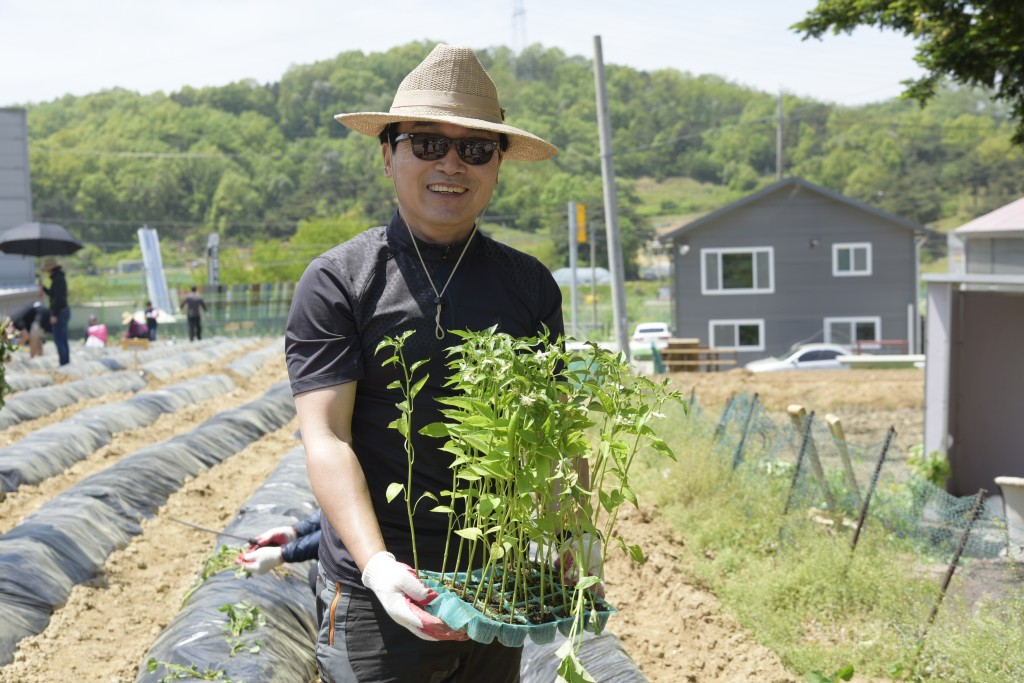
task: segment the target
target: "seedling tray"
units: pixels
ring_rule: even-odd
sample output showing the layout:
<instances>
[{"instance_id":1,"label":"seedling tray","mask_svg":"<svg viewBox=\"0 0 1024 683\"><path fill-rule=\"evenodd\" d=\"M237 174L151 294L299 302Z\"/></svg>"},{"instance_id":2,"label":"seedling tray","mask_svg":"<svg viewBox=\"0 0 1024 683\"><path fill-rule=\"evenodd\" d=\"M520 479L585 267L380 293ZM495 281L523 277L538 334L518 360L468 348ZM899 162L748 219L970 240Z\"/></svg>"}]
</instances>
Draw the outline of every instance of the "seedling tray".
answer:
<instances>
[{"instance_id":1,"label":"seedling tray","mask_svg":"<svg viewBox=\"0 0 1024 683\"><path fill-rule=\"evenodd\" d=\"M462 598L450 585L462 586L467 580L467 573L461 572L457 574L419 571L420 578L429 587L438 593L438 597L424 608L427 612L439 618L453 629L464 630L472 641L488 644L496 640L507 647L521 647L529 636L534 643L543 644L553 642L557 633L569 636L574 619L569 606L562 602L561 585L549 586L544 606L545 620L535 624L526 616L529 611L539 612L541 602L538 591L530 591L528 601L512 605L508 594L495 596L491 601L501 609L488 610L492 614L486 614ZM610 615L617 611L612 605L596 595L590 594L584 616L584 630L600 633L604 628ZM476 570L468 575L469 587L465 594L472 600L484 574L483 570ZM571 597L575 591L572 587L566 587L566 593ZM493 578L500 586L500 572Z\"/></svg>"}]
</instances>

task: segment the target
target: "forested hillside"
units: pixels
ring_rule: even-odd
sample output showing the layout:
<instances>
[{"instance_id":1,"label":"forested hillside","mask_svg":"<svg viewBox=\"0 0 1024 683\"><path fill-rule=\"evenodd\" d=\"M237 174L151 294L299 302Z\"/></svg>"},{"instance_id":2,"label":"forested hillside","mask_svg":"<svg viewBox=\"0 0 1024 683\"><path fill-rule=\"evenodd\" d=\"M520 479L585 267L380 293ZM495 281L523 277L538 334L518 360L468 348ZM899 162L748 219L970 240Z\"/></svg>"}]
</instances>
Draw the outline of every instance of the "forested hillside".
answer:
<instances>
[{"instance_id":1,"label":"forested hillside","mask_svg":"<svg viewBox=\"0 0 1024 683\"><path fill-rule=\"evenodd\" d=\"M419 42L380 53L345 52L332 60L293 67L274 83L239 82L224 86L150 94L114 90L30 106L29 121L34 218L64 224L87 241L107 250L129 247L143 223L159 229L162 240L185 243L198 256L210 231L218 231L225 246L244 246L286 265L274 278L291 279L307 255L337 242L339 235L387 220L393 210L391 190L379 170L379 144L336 123L331 116L346 111L387 111L399 80L428 53L433 43ZM1013 127L1006 110L979 91L948 89L926 108L901 100L850 108L787 95L783 96L783 170L911 220L945 229L1019 197L1024 184L1022 152L1010 143ZM776 95L742 87L712 75L696 76L670 69L647 72L606 64L620 215L628 275L637 272L631 256L653 234L654 218L692 215L711 210L775 180ZM566 248L565 209L567 200L586 202L590 220L602 220L601 178L593 70L590 59L535 45L517 56L506 47L479 54L497 84L509 121L554 142L562 150L552 163L506 163L486 220L492 225L551 236L550 266L562 265ZM638 190L677 177L690 177L686 191L652 201Z\"/></svg>"}]
</instances>

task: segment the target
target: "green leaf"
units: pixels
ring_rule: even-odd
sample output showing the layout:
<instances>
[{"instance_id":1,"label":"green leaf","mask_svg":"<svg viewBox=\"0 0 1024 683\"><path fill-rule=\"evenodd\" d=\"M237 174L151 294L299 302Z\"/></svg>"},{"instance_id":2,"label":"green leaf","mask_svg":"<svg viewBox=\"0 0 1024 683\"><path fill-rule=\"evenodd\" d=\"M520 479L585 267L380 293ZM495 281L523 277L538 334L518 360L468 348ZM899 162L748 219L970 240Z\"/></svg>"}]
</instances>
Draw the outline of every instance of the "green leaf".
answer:
<instances>
[{"instance_id":1,"label":"green leaf","mask_svg":"<svg viewBox=\"0 0 1024 683\"><path fill-rule=\"evenodd\" d=\"M558 676L567 683L596 683L595 679L587 672L578 658L575 652L570 650L563 655L557 670ZM572 644L572 640L567 640L565 645L556 653L561 655L562 649Z\"/></svg>"},{"instance_id":2,"label":"green leaf","mask_svg":"<svg viewBox=\"0 0 1024 683\"><path fill-rule=\"evenodd\" d=\"M578 582L576 586L577 590L585 590L589 588L599 584L601 581L599 577L590 575L583 578Z\"/></svg>"},{"instance_id":3,"label":"green leaf","mask_svg":"<svg viewBox=\"0 0 1024 683\"><path fill-rule=\"evenodd\" d=\"M470 527L470 528L455 530L456 534L468 540L478 540L482 539L484 535L481 529L474 527Z\"/></svg>"},{"instance_id":4,"label":"green leaf","mask_svg":"<svg viewBox=\"0 0 1024 683\"><path fill-rule=\"evenodd\" d=\"M420 430L419 433L424 436L440 438L448 437L450 433L449 430L448 425L442 422L436 422L427 425Z\"/></svg>"},{"instance_id":5,"label":"green leaf","mask_svg":"<svg viewBox=\"0 0 1024 683\"><path fill-rule=\"evenodd\" d=\"M646 560L643 550L639 545L627 545L620 536L616 536L616 541L620 548L636 562L642 565Z\"/></svg>"},{"instance_id":6,"label":"green leaf","mask_svg":"<svg viewBox=\"0 0 1024 683\"><path fill-rule=\"evenodd\" d=\"M405 488L404 484L394 482L388 485L386 492L386 498L389 503L393 501L399 494L403 492Z\"/></svg>"},{"instance_id":7,"label":"green leaf","mask_svg":"<svg viewBox=\"0 0 1024 683\"><path fill-rule=\"evenodd\" d=\"M409 392L409 399L411 400L415 398L422 388L428 379L429 376L425 376L414 384L411 388ZM419 364L414 364L413 372L418 365Z\"/></svg>"}]
</instances>

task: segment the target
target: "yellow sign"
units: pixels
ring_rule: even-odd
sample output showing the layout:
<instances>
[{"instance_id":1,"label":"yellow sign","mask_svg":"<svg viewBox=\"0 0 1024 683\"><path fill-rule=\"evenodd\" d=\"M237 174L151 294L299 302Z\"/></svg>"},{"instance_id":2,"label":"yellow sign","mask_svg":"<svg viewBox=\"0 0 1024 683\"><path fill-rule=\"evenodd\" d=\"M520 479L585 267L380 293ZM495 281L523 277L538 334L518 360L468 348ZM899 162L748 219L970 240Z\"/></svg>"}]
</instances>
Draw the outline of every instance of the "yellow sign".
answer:
<instances>
[{"instance_id":1,"label":"yellow sign","mask_svg":"<svg viewBox=\"0 0 1024 683\"><path fill-rule=\"evenodd\" d=\"M587 235L586 212L585 205L581 203L576 203L576 210L577 243L587 243Z\"/></svg>"}]
</instances>

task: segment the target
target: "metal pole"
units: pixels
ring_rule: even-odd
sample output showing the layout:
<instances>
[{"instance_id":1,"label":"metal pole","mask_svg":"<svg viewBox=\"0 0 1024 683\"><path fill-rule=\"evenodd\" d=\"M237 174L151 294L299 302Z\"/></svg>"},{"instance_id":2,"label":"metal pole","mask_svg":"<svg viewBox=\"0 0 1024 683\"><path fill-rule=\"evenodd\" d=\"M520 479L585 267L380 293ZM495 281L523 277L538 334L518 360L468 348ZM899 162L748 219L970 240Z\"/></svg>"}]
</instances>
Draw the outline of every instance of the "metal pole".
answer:
<instances>
[{"instance_id":1,"label":"metal pole","mask_svg":"<svg viewBox=\"0 0 1024 683\"><path fill-rule=\"evenodd\" d=\"M855 550L860 535L867 516L871 498L876 487L879 476L889 448L895 433L895 428L890 425L881 453L874 470L870 484L864 498L856 528L851 543L851 551Z\"/></svg>"},{"instance_id":2,"label":"metal pole","mask_svg":"<svg viewBox=\"0 0 1024 683\"><path fill-rule=\"evenodd\" d=\"M780 91L777 98L776 142L776 181L782 180L783 170L783 107L782 92Z\"/></svg>"},{"instance_id":3,"label":"metal pole","mask_svg":"<svg viewBox=\"0 0 1024 683\"><path fill-rule=\"evenodd\" d=\"M798 482L803 460L807 450L808 445L811 439L811 431L813 422L814 412L812 411L807 416L802 442L795 465L790 487L785 505L783 511L783 516L787 515L791 506L794 492Z\"/></svg>"},{"instance_id":4,"label":"metal pole","mask_svg":"<svg viewBox=\"0 0 1024 683\"><path fill-rule=\"evenodd\" d=\"M752 397L745 421L741 437L734 455L732 467L736 469L743 460L743 453L745 442L748 436L751 422L757 406L758 398L758 393L755 392Z\"/></svg>"},{"instance_id":5,"label":"metal pole","mask_svg":"<svg viewBox=\"0 0 1024 683\"><path fill-rule=\"evenodd\" d=\"M716 441L725 433L728 418L734 404L735 399L735 395L730 395L723 411L717 423L714 431L712 440Z\"/></svg>"},{"instance_id":6,"label":"metal pole","mask_svg":"<svg viewBox=\"0 0 1024 683\"><path fill-rule=\"evenodd\" d=\"M601 163L604 194L605 217L608 242L609 269L612 276L613 322L615 333L615 340L628 362L630 357L625 306L624 275L622 252L618 229L616 187L612 156L611 133L608 111L603 65L602 49L600 36L594 36L595 57L594 62L597 103L597 113L600 136Z\"/></svg>"},{"instance_id":7,"label":"metal pole","mask_svg":"<svg viewBox=\"0 0 1024 683\"><path fill-rule=\"evenodd\" d=\"M947 591L971 532L974 524L981 510L982 504L987 493L986 489L979 489L976 495L974 503L954 554L943 580L938 598L931 611L920 639L922 644L930 626L934 621L940 606Z\"/></svg>"},{"instance_id":8,"label":"metal pole","mask_svg":"<svg viewBox=\"0 0 1024 683\"><path fill-rule=\"evenodd\" d=\"M595 335L598 330L598 303L596 277L596 240L595 231L588 226L588 239L590 243L591 284L592 320L592 331Z\"/></svg>"},{"instance_id":9,"label":"metal pole","mask_svg":"<svg viewBox=\"0 0 1024 683\"><path fill-rule=\"evenodd\" d=\"M577 282L577 223L576 202L568 201L568 229L569 265L571 276L571 316L570 334L575 339L579 339L578 329L579 309Z\"/></svg>"}]
</instances>

